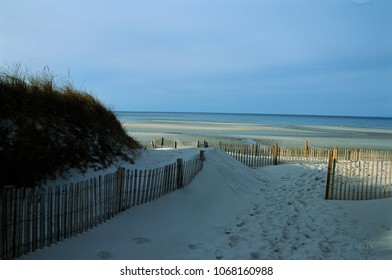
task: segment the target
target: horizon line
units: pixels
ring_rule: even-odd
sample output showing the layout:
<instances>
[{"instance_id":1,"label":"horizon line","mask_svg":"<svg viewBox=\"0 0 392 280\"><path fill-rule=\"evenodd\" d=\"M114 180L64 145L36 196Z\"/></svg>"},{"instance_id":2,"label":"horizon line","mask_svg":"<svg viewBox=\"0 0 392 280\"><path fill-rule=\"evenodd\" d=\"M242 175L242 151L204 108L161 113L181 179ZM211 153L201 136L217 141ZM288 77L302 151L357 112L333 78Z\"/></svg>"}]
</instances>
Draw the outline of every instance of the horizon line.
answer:
<instances>
[{"instance_id":1,"label":"horizon line","mask_svg":"<svg viewBox=\"0 0 392 280\"><path fill-rule=\"evenodd\" d=\"M232 115L260 115L283 116L296 116L319 117L327 117L358 118L375 118L388 119L392 119L392 114L391 116L357 115L335 115L321 114L317 115L313 114L306 114L284 113L256 113L252 112L248 113L238 112L213 112L207 111L203 112L191 111L165 111L135 110L112 110L116 113L126 113L124 112L133 113L166 113L189 114L218 114L227 115L231 114Z\"/></svg>"}]
</instances>

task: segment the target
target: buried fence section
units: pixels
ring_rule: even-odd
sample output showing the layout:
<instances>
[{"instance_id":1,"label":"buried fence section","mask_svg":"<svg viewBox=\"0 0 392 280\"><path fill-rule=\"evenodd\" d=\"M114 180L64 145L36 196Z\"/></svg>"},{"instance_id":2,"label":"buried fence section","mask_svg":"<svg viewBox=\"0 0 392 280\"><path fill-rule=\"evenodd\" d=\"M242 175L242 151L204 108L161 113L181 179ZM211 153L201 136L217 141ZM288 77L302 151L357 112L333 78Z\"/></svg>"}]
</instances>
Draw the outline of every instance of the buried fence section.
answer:
<instances>
[{"instance_id":1,"label":"buried fence section","mask_svg":"<svg viewBox=\"0 0 392 280\"><path fill-rule=\"evenodd\" d=\"M339 159L334 156L329 157L325 199L350 200L362 200L387 198L392 196L392 160L391 153L387 151L363 151L360 153L357 151L349 153L346 150L344 157Z\"/></svg>"},{"instance_id":2,"label":"buried fence section","mask_svg":"<svg viewBox=\"0 0 392 280\"><path fill-rule=\"evenodd\" d=\"M86 231L118 214L126 209L151 201L176 190L184 187L190 183L203 166L203 157L199 157L188 161L180 159L175 163L149 170L127 170L120 168L114 173L67 185L44 188L37 187L33 188L18 188L10 186L4 187L0 191L0 259L13 259L79 234Z\"/></svg>"}]
</instances>

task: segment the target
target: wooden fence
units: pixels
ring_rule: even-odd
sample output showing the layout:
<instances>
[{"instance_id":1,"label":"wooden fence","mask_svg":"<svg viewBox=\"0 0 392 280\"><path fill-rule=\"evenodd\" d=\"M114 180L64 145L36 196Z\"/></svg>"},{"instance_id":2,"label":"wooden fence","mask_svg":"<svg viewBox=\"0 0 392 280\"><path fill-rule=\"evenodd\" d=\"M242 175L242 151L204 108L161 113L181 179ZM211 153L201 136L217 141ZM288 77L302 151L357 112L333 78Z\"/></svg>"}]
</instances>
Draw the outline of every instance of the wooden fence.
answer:
<instances>
[{"instance_id":1,"label":"wooden fence","mask_svg":"<svg viewBox=\"0 0 392 280\"><path fill-rule=\"evenodd\" d=\"M249 167L259 167L273 165L292 163L327 163L328 159L328 149L324 148L319 148L309 147L307 141L306 141L303 148L278 147L278 143L271 147L266 147L259 144L254 144L250 145L246 144L235 144L219 143L219 147L232 156Z\"/></svg>"},{"instance_id":2,"label":"wooden fence","mask_svg":"<svg viewBox=\"0 0 392 280\"><path fill-rule=\"evenodd\" d=\"M336 149L329 152L328 169L327 181L326 186L325 199L352 200L361 200L385 198L392 196L392 151L371 151L357 150L347 151L344 153L339 153Z\"/></svg>"},{"instance_id":3,"label":"wooden fence","mask_svg":"<svg viewBox=\"0 0 392 280\"><path fill-rule=\"evenodd\" d=\"M163 167L150 170L127 170L120 168L114 173L81 182L48 189L40 188L25 188L5 187L0 193L0 241L0 259L13 259L28 253L79 234L109 219L124 210L153 200L188 185L196 175L203 168L204 151L200 151L200 157L188 161L178 160L174 163Z\"/></svg>"},{"instance_id":4,"label":"wooden fence","mask_svg":"<svg viewBox=\"0 0 392 280\"><path fill-rule=\"evenodd\" d=\"M294 148L278 147L277 144L272 147L264 147L260 145L234 144L230 144L220 143L220 148L249 167L259 167L271 165L294 163L321 163L328 164L327 181L326 186L325 199L356 200L374 199L392 197L392 151L386 151L369 150L353 149L337 149L317 148L309 147L306 141L303 148Z\"/></svg>"},{"instance_id":5,"label":"wooden fence","mask_svg":"<svg viewBox=\"0 0 392 280\"><path fill-rule=\"evenodd\" d=\"M209 145L207 141L206 140L200 141L201 140L189 141L183 141L170 139L166 139L162 136L161 138L153 140L152 140L150 144L147 148L155 149L162 148L172 148L176 149L180 147L182 148L187 147L198 147L196 148L203 147L208 147Z\"/></svg>"}]
</instances>

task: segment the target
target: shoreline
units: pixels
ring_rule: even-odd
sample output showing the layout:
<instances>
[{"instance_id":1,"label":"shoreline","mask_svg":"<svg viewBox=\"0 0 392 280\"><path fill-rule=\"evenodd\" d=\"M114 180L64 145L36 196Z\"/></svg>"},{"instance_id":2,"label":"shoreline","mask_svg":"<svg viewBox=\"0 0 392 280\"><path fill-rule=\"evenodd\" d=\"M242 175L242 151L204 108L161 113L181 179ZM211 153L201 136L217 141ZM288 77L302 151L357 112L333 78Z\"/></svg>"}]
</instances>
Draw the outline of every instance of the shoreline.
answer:
<instances>
[{"instance_id":1,"label":"shoreline","mask_svg":"<svg viewBox=\"0 0 392 280\"><path fill-rule=\"evenodd\" d=\"M163 137L172 141L183 142L193 142L205 140L211 143L218 143L219 141L233 143L257 143L268 146L274 145L276 143L281 146L295 147L299 147L303 146L305 140L309 141L309 145L316 147L320 147L327 148L336 146L344 148L385 149L392 150L392 130L387 129L334 126L297 125L283 126L260 124L234 123L194 121L160 120L120 120L127 132L137 140L145 144Z\"/></svg>"}]
</instances>

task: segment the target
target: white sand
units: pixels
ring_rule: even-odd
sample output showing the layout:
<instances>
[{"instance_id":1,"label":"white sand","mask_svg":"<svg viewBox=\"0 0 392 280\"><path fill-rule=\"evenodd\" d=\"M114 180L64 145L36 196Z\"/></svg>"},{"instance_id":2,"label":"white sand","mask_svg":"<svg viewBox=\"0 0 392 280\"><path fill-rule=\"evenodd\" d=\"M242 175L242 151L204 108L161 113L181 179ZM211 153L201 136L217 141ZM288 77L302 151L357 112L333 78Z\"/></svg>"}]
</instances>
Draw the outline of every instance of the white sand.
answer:
<instances>
[{"instance_id":1,"label":"white sand","mask_svg":"<svg viewBox=\"0 0 392 280\"><path fill-rule=\"evenodd\" d=\"M138 207L129 209L103 224L76 237L26 255L21 259L205 259L392 259L392 199L365 201L324 201L326 170L325 165L283 165L254 169L248 168L220 150L208 148L204 167L191 184L184 189L175 192L160 199ZM137 164L138 168L154 167L173 162L179 157L187 158L195 156L199 153L198 149L146 151Z\"/></svg>"}]
</instances>

